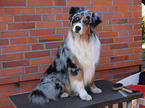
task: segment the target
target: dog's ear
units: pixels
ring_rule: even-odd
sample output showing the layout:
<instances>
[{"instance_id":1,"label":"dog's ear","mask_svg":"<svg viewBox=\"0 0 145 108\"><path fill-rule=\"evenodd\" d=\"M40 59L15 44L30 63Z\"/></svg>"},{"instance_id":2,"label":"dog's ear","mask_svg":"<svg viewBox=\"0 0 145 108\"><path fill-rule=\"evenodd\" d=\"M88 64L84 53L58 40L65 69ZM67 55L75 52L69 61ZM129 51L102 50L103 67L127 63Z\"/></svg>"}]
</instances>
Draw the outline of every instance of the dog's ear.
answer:
<instances>
[{"instance_id":1,"label":"dog's ear","mask_svg":"<svg viewBox=\"0 0 145 108\"><path fill-rule=\"evenodd\" d=\"M81 8L77 7L71 7L70 11L69 12L70 15L69 20L71 20L73 15L76 13L77 13L77 11Z\"/></svg>"},{"instance_id":2,"label":"dog's ear","mask_svg":"<svg viewBox=\"0 0 145 108\"><path fill-rule=\"evenodd\" d=\"M93 28L98 27L96 26L102 22L102 21L100 17L95 13L92 13L92 26Z\"/></svg>"}]
</instances>

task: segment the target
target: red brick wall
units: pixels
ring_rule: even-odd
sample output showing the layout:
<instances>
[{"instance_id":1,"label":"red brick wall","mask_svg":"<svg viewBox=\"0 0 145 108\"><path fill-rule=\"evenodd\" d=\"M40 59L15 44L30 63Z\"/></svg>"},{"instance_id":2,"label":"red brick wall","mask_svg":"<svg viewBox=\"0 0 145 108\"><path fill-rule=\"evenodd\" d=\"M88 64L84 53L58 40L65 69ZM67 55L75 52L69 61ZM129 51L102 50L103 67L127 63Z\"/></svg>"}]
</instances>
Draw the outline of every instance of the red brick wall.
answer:
<instances>
[{"instance_id":1,"label":"red brick wall","mask_svg":"<svg viewBox=\"0 0 145 108\"><path fill-rule=\"evenodd\" d=\"M81 6L86 8L93 12L97 12L104 22L99 26L97 30L97 34L100 39L102 44L101 53L100 63L96 70L96 79L105 79L113 81L116 81L125 77L139 70L139 65L142 64L142 54L141 43L142 35L141 24L142 20L141 15L141 0L76 0L0 0L0 106L7 108L13 107L11 103L8 99L8 96L12 94L27 92L32 90L36 86L39 81L38 80L47 68L52 61L56 53L57 49L64 41L67 35L68 25L68 12L71 6ZM20 87L17 86L19 81Z\"/></svg>"}]
</instances>

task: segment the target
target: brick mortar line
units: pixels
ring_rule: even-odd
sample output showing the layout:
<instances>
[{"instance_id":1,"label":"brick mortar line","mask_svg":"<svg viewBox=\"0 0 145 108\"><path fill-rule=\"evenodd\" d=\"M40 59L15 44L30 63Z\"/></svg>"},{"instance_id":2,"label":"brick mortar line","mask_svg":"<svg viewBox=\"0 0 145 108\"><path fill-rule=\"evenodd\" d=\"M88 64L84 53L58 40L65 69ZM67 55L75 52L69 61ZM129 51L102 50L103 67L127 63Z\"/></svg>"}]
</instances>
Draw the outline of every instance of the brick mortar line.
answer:
<instances>
[{"instance_id":1,"label":"brick mortar line","mask_svg":"<svg viewBox=\"0 0 145 108\"><path fill-rule=\"evenodd\" d=\"M17 15L21 15L22 13L22 8L20 8L20 14L15 14ZM14 15L14 14L13 13L13 15Z\"/></svg>"},{"instance_id":2,"label":"brick mortar line","mask_svg":"<svg viewBox=\"0 0 145 108\"><path fill-rule=\"evenodd\" d=\"M114 4L114 0L112 0L112 6Z\"/></svg>"},{"instance_id":3,"label":"brick mortar line","mask_svg":"<svg viewBox=\"0 0 145 108\"><path fill-rule=\"evenodd\" d=\"M12 45L11 44L11 42L9 38L8 40L8 46ZM3 45L2 46L3 48Z\"/></svg>"},{"instance_id":4,"label":"brick mortar line","mask_svg":"<svg viewBox=\"0 0 145 108\"><path fill-rule=\"evenodd\" d=\"M66 28L62 27L56 27L56 29L54 28L43 28L37 29L39 28L35 29L25 29L27 30L23 29L19 30L14 31L16 30L10 31L5 31L7 30L0 31L4 33L14 32L18 32L21 31L19 32L24 31L28 31L29 32L35 30L33 31L38 30L45 30L49 29L47 30L53 29L57 30L60 29L65 28L63 29L67 29L70 27L64 27ZM96 33L100 33L104 32L108 33L106 32L112 32L125 31L139 30L141 30L141 28L139 29L135 29L121 30L115 30L105 31L101 30L103 31L97 31L96 29ZM49 36L62 35L62 34L50 34L46 35L35 35L38 36ZM136 24L127 24L125 25L130 25L134 26ZM30 37L36 37L34 36L29 34L29 38ZM104 25L106 26L102 26L100 27L111 26L111 25L110 25ZM14 38L19 38L17 37L11 37ZM117 26L116 25L112 25L113 28L113 26ZM22 36L24 37L28 37L28 36ZM140 23L135 23L138 24L142 24ZM6 38L4 39L8 39L10 38ZM63 34L63 35L67 35L65 34ZM20 37L22 37L21 35ZM2 37L1 39L3 39Z\"/></svg>"},{"instance_id":5,"label":"brick mortar line","mask_svg":"<svg viewBox=\"0 0 145 108\"><path fill-rule=\"evenodd\" d=\"M107 33L114 32L116 32L127 31L140 30L142 29L131 29L129 30L122 30L110 31L100 31L95 33L106 33L107 36ZM137 35L130 35L133 36L139 36ZM112 37L108 37L106 38L110 38ZM123 37L125 36L120 36ZM141 35L141 34L140 33L140 35Z\"/></svg>"},{"instance_id":6,"label":"brick mortar line","mask_svg":"<svg viewBox=\"0 0 145 108\"><path fill-rule=\"evenodd\" d=\"M8 78L13 77L20 76L20 78L24 75L30 75L34 74L32 75L40 73L44 73L46 71L37 71L39 72L27 73L15 75L7 76L0 77L1 78ZM123 62L134 61L136 60L126 60L128 61L123 61ZM121 62L114 62L116 63L112 63L112 64L121 63ZM110 64L108 63L104 63L101 65ZM141 59L136 59L139 60L143 60ZM100 65L99 63L98 67ZM51 63L47 64L48 65ZM40 66L41 66L41 65L40 64ZM38 67L39 67L39 66L38 65ZM25 68L26 68L26 67L25 66ZM97 67L96 66L96 68L97 68ZM105 68L105 70L106 70L106 69ZM20 81L21 81L21 80L20 79ZM29 80L28 79L28 81L29 81ZM8 83L7 82L7 84L8 84ZM11 84L11 83L10 82L10 84ZM3 84L2 83L2 85L3 85Z\"/></svg>"},{"instance_id":7,"label":"brick mortar line","mask_svg":"<svg viewBox=\"0 0 145 108\"><path fill-rule=\"evenodd\" d=\"M44 22L57 22L70 21L68 20L56 20L44 21L38 20L40 21L22 21L10 22L5 22L3 23L9 24L22 23L31 23ZM2 23L1 22L1 24L2 24Z\"/></svg>"},{"instance_id":8,"label":"brick mortar line","mask_svg":"<svg viewBox=\"0 0 145 108\"><path fill-rule=\"evenodd\" d=\"M37 28L37 22L33 22L35 23L35 28Z\"/></svg>"},{"instance_id":9,"label":"brick mortar line","mask_svg":"<svg viewBox=\"0 0 145 108\"><path fill-rule=\"evenodd\" d=\"M9 98L7 97L3 98L0 98L0 100L7 99ZM1 92L5 92L7 90L3 91L0 91ZM11 90L11 89L10 88L10 90Z\"/></svg>"},{"instance_id":10,"label":"brick mortar line","mask_svg":"<svg viewBox=\"0 0 145 108\"><path fill-rule=\"evenodd\" d=\"M20 9L31 8L37 9L44 8L63 8L61 9L65 8L69 8L74 7L76 6L8 6L6 7L0 7L2 9L11 8L14 9L18 9L16 8ZM86 8L91 7L109 7L107 8L112 7L118 7L116 6L121 7L128 7L128 11L129 9L129 7L134 7L132 6L141 7L143 6L139 5L80 5L77 7L82 7ZM109 12L109 11L108 10L108 12Z\"/></svg>"},{"instance_id":11,"label":"brick mortar line","mask_svg":"<svg viewBox=\"0 0 145 108\"><path fill-rule=\"evenodd\" d=\"M110 75L117 75L125 73L128 73L129 70L125 72L113 73L111 74L110 72Z\"/></svg>"},{"instance_id":12,"label":"brick mortar line","mask_svg":"<svg viewBox=\"0 0 145 108\"><path fill-rule=\"evenodd\" d=\"M0 105L0 107L4 107L10 105L14 105L12 104L6 104L4 105Z\"/></svg>"},{"instance_id":13,"label":"brick mortar line","mask_svg":"<svg viewBox=\"0 0 145 108\"><path fill-rule=\"evenodd\" d=\"M38 50L38 51L36 50L36 51L26 51L25 52L23 51L23 52L17 52L17 53L14 52L13 53L3 53L3 54L0 54L0 55L23 54L23 53L26 54L26 53L30 53L31 52L33 53L33 52L41 52L42 51L43 52L43 51L49 51L50 49L46 49L46 50ZM16 60L25 60L30 58L16 59ZM12 60L8 60L8 61L12 61ZM3 61L3 62L6 62L6 61ZM45 56L44 57L45 57ZM50 57L50 56L49 56ZM2 62L2 61L1 61Z\"/></svg>"},{"instance_id":14,"label":"brick mortar line","mask_svg":"<svg viewBox=\"0 0 145 108\"><path fill-rule=\"evenodd\" d=\"M109 26L124 25L132 25L133 26L137 24L141 24L142 26L142 23L131 23L127 22L129 23L116 24L114 24L102 25L102 27ZM133 28L128 30L141 30L143 28L136 28L138 29ZM127 31L128 29L127 30L125 29L124 31ZM106 32L105 30L104 32Z\"/></svg>"},{"instance_id":15,"label":"brick mortar line","mask_svg":"<svg viewBox=\"0 0 145 108\"><path fill-rule=\"evenodd\" d=\"M44 49L42 50L38 50L26 51L17 52L7 53L0 54L1 55L5 55L18 54L28 53L33 52L46 51L52 50L50 49ZM54 48L52 49L57 49L55 48ZM18 58L17 60L19 60Z\"/></svg>"},{"instance_id":16,"label":"brick mortar line","mask_svg":"<svg viewBox=\"0 0 145 108\"><path fill-rule=\"evenodd\" d=\"M32 86L19 88L14 88L9 90L1 91L0 92L0 93L5 92L7 92L15 90L27 89L28 88L36 87L37 85L36 86ZM5 99L7 99L7 97L5 98L0 98L0 100ZM24 82L26 81L21 81ZM12 84L14 85L13 82Z\"/></svg>"},{"instance_id":17,"label":"brick mortar line","mask_svg":"<svg viewBox=\"0 0 145 108\"><path fill-rule=\"evenodd\" d=\"M121 72L120 74L131 73L129 72ZM116 74L111 74L112 76L116 75L120 75L118 73ZM112 79L114 79L113 77ZM117 77L116 79L118 79ZM122 79L122 78L121 77L121 79Z\"/></svg>"},{"instance_id":18,"label":"brick mortar line","mask_svg":"<svg viewBox=\"0 0 145 108\"><path fill-rule=\"evenodd\" d=\"M108 50L100 51L103 52L113 51L126 49L135 48L143 48L141 46L139 47L131 47L118 49Z\"/></svg>"},{"instance_id":19,"label":"brick mortar line","mask_svg":"<svg viewBox=\"0 0 145 108\"><path fill-rule=\"evenodd\" d=\"M8 24L6 23L5 22L6 26L6 30L8 30ZM2 30L0 30L0 31L4 31Z\"/></svg>"},{"instance_id":20,"label":"brick mortar line","mask_svg":"<svg viewBox=\"0 0 145 108\"><path fill-rule=\"evenodd\" d=\"M13 15L12 18L13 22L15 22L15 19Z\"/></svg>"},{"instance_id":21,"label":"brick mortar line","mask_svg":"<svg viewBox=\"0 0 145 108\"><path fill-rule=\"evenodd\" d=\"M39 37L37 35L36 38L38 39L36 40L36 44L38 44L42 42L39 42ZM42 37L40 36L40 37ZM43 43L43 42L42 43Z\"/></svg>"},{"instance_id":22,"label":"brick mortar line","mask_svg":"<svg viewBox=\"0 0 145 108\"><path fill-rule=\"evenodd\" d=\"M3 30L1 32L8 32L8 31L12 32L12 31L28 31L28 30L32 30L33 31L33 30L44 30L44 29L46 30L46 29L49 29L50 30L50 29L54 29L57 30L57 29L61 29L64 28L64 29L66 28L66 29L68 29L68 27L55 27L55 28L54 27L53 28L32 28L32 29L16 29L16 30L7 30L7 31L6 30ZM43 35L40 35L40 36L43 36ZM54 34L52 34L53 36ZM67 35L65 34L65 35ZM55 28L56 28L56 29ZM51 35L51 34L50 35Z\"/></svg>"},{"instance_id":23,"label":"brick mortar line","mask_svg":"<svg viewBox=\"0 0 145 108\"><path fill-rule=\"evenodd\" d=\"M139 41L131 41L129 42L125 42L115 43L103 44L101 45L113 45L120 44L124 44L128 43L129 44L133 42L141 42ZM131 48L135 48L133 47L128 47ZM123 47L122 49L124 49ZM138 47L137 46L137 48L138 48ZM114 50L114 49L113 48L113 50Z\"/></svg>"},{"instance_id":24,"label":"brick mortar line","mask_svg":"<svg viewBox=\"0 0 145 108\"><path fill-rule=\"evenodd\" d=\"M53 7L55 5L55 1L53 0Z\"/></svg>"},{"instance_id":25,"label":"brick mortar line","mask_svg":"<svg viewBox=\"0 0 145 108\"><path fill-rule=\"evenodd\" d=\"M0 55L4 55L15 54L20 54L32 52L36 52L43 51L48 51L52 49L40 49L38 50L26 51L14 52L4 53L0 54ZM55 47L55 49L56 49L56 48Z\"/></svg>"},{"instance_id":26,"label":"brick mortar line","mask_svg":"<svg viewBox=\"0 0 145 108\"><path fill-rule=\"evenodd\" d=\"M0 77L1 78L5 78L10 77L24 75L33 74L42 73L46 71L37 71L39 72L28 73L15 75L7 76ZM110 62L113 64L125 62L132 61L141 60L143 59L134 59L132 60L128 60L115 62ZM43 64L39 65L31 65L33 66L37 66L37 67L45 65L48 65L52 63L47 63L45 64L41 65ZM111 63L104 63L102 64L98 64L100 65L104 65L109 64ZM21 68L32 67L30 66L24 66L26 67L22 66L24 67L18 67ZM14 69L12 68L7 68L3 70L10 69Z\"/></svg>"},{"instance_id":27,"label":"brick mortar line","mask_svg":"<svg viewBox=\"0 0 145 108\"><path fill-rule=\"evenodd\" d=\"M28 5L28 0L26 0L26 8Z\"/></svg>"},{"instance_id":28,"label":"brick mortar line","mask_svg":"<svg viewBox=\"0 0 145 108\"><path fill-rule=\"evenodd\" d=\"M48 21L46 21L45 20L43 21L43 20L38 20L38 21L16 21L16 22L14 21L14 22L1 22L1 24L16 24L16 23L28 23L29 24L29 23L38 23L38 22L64 22L64 21L68 21L69 22L69 20L48 20ZM133 18L142 18L142 17L119 17L119 18L102 18L103 20L112 20L112 19L118 19L119 20L119 19L126 19L129 20L129 19L133 19ZM130 23L128 22L128 24L136 24L136 23ZM105 24L105 25L114 25L114 24ZM122 23L122 24L126 24L126 23ZM40 16L43 16L43 15L40 15ZM56 16L55 16L55 19L56 19ZM4 30L1 30L1 31L4 31ZM140 22L140 23L142 23ZM64 28L66 28L64 27ZM63 14L62 14L63 15ZM103 15L103 14L102 15ZM26 15L27 16L27 15ZM31 15L30 16L31 16ZM13 17L13 16L12 16ZM13 18L14 19L14 18ZM119 24L118 24L119 25ZM19 29L18 29L19 30Z\"/></svg>"},{"instance_id":29,"label":"brick mortar line","mask_svg":"<svg viewBox=\"0 0 145 108\"><path fill-rule=\"evenodd\" d=\"M27 60L32 61L30 60L37 59L45 58L48 57L46 58L51 57L56 57L51 54L49 55L51 56L44 56L40 57L28 58L19 59L6 61L1 61L1 63L5 63L17 61ZM129 54L117 55L110 56L100 57L101 58L106 58L111 57L109 58L114 57L118 57L128 55L141 54L142 54L142 52L138 52L136 53ZM2 68L2 70L6 70L6 68ZM15 68L17 68L16 66ZM137 48L138 48L138 47L137 46ZM134 49L133 48L133 50L134 50ZM41 51L40 50L40 52L41 52ZM42 50L42 52L43 52L43 51ZM32 51L32 53L33 53L33 52ZM25 57L25 54L24 55ZM30 64L31 64L31 63L30 62Z\"/></svg>"},{"instance_id":30,"label":"brick mortar line","mask_svg":"<svg viewBox=\"0 0 145 108\"><path fill-rule=\"evenodd\" d=\"M102 51L100 52L112 51L120 50L127 49L138 48L142 48L140 47L127 47L129 48L124 48L112 50L108 50ZM135 54L137 53L132 53ZM116 54L115 56L117 56ZM125 55L125 54L124 53L124 55ZM110 57L110 56L109 55L109 57Z\"/></svg>"},{"instance_id":31,"label":"brick mortar line","mask_svg":"<svg viewBox=\"0 0 145 108\"><path fill-rule=\"evenodd\" d=\"M66 0L66 5L68 8L68 1Z\"/></svg>"},{"instance_id":32,"label":"brick mortar line","mask_svg":"<svg viewBox=\"0 0 145 108\"><path fill-rule=\"evenodd\" d=\"M116 57L129 56L131 54L123 54L125 55L115 56L116 55L111 56L101 57L99 58L109 58L111 60L112 57ZM121 61L111 62L111 61L107 63L113 63L115 63L113 64L118 63L129 61L128 60L125 60ZM139 59L131 59L131 61L136 60L143 60L141 58ZM99 65L103 65L106 64L106 63L102 63ZM140 54L142 53L137 53ZM132 55L133 55L133 54L132 53ZM129 60L130 60L130 59L129 58Z\"/></svg>"},{"instance_id":33,"label":"brick mortar line","mask_svg":"<svg viewBox=\"0 0 145 108\"><path fill-rule=\"evenodd\" d=\"M26 24L29 24L29 23L50 22L51 23L51 22L62 22L63 23L64 21L68 21L69 22L69 20L50 20L50 21L42 21L42 20L39 20L39 21L16 21L16 22L1 22L1 24L7 24L8 27L8 24L26 23ZM112 20L112 19L118 19L119 20L119 19L126 19L129 20L129 19L133 19L133 18L142 18L142 17L120 17L120 18L102 18L103 20ZM129 23L129 21L128 21L128 24L138 24L138 23ZM105 24L105 25L115 25L115 24ZM6 30L1 30L1 31L6 31ZM126 23L122 23L122 24L126 24ZM17 29L17 30L20 30L20 29ZM66 27L64 27L65 29ZM70 26L68 25L68 26ZM103 15L103 14L102 14ZM13 18L14 19L14 18ZM141 23L141 22L140 22ZM117 24L116 24L117 25ZM119 25L119 24L118 24ZM63 27L63 26L62 26ZM22 30L22 29L21 29Z\"/></svg>"},{"instance_id":34,"label":"brick mortar line","mask_svg":"<svg viewBox=\"0 0 145 108\"><path fill-rule=\"evenodd\" d=\"M104 69L104 70L108 70L115 69L128 67L135 66L140 66L138 65L132 65L123 67L122 66L120 67L114 68ZM102 70L98 70L95 72L103 71L103 68ZM117 63L111 63L114 64L114 67L115 67L115 64ZM98 67L100 65L99 63ZM105 75L106 76L109 74ZM131 72L133 72L132 70ZM98 77L100 77L99 75ZM104 64L103 63L103 65L104 65ZM96 66L96 68L97 68L97 67ZM104 75L103 74L103 76L104 76Z\"/></svg>"},{"instance_id":35,"label":"brick mortar line","mask_svg":"<svg viewBox=\"0 0 145 108\"><path fill-rule=\"evenodd\" d=\"M1 16L20 16L25 15L23 16L27 15L25 16L34 15L50 15L63 14L69 14L69 12L63 13L65 12L57 13L49 13L45 12L47 13L42 13L28 14L21 14L23 13L17 14L10 14L0 15ZM111 11L107 10L109 11L99 12L98 11L95 13L104 13L102 14L107 13L116 13L129 12L143 12L141 10L131 11L127 10L129 11Z\"/></svg>"},{"instance_id":36,"label":"brick mortar line","mask_svg":"<svg viewBox=\"0 0 145 108\"><path fill-rule=\"evenodd\" d=\"M25 44L19 44L9 45L5 45L1 47L4 48L2 47L13 46L11 47L16 46L22 46L25 45L23 46L30 45L28 46L32 47L32 45L39 44L43 43L42 44L53 43L54 43L58 42L56 43L60 42L64 42L64 40L60 41L56 41L44 42L46 43L41 42L39 43ZM47 48L48 49L44 48L46 49L32 50L30 47L30 51L24 51L16 52L12 52L4 53L0 54L1 55L10 53L10 54L14 53L27 52L31 52L42 51L54 49L56 48L49 48L51 49ZM140 42L143 40L133 41L135 40L129 42L125 42L115 43L111 43L101 44L104 45L109 45L122 44L129 43L127 44L134 42ZM103 38L99 38L101 39L107 39L106 38ZM107 38L108 40L110 38L111 38L110 36L109 38ZM121 38L119 37L114 37L117 38ZM135 48L133 47L128 47L131 48ZM113 40L114 38L112 36ZM130 37L132 37L131 35ZM137 34L137 36L138 36L138 35ZM127 37L128 37L128 36L127 35ZM123 38L123 37L122 36L122 38ZM137 46L137 48L138 48L138 47Z\"/></svg>"},{"instance_id":37,"label":"brick mortar line","mask_svg":"<svg viewBox=\"0 0 145 108\"><path fill-rule=\"evenodd\" d=\"M33 36L28 36L18 37L6 38L0 38L3 39L14 39L21 38L25 38L38 37L39 38L40 37L44 37L49 36L47 37L52 36L62 36L62 34L54 34L50 35L45 35ZM29 43L32 44L36 44L34 43ZM4 46L3 44L2 46ZM65 35L65 34L64 33L64 35ZM53 41L53 40L52 39L52 41Z\"/></svg>"},{"instance_id":38,"label":"brick mortar line","mask_svg":"<svg viewBox=\"0 0 145 108\"><path fill-rule=\"evenodd\" d=\"M143 60L141 59L133 59L131 60L119 61L107 63L103 63L103 64L102 63L97 66L101 65L100 66L102 65L112 64L116 65L114 64L118 63L122 63L132 61L139 60ZM121 65L121 67L122 67L122 66Z\"/></svg>"},{"instance_id":39,"label":"brick mortar line","mask_svg":"<svg viewBox=\"0 0 145 108\"><path fill-rule=\"evenodd\" d=\"M21 77L25 75L33 75L41 73L44 73L44 71L40 72L38 72L28 73L15 75L6 76L0 77L0 79L5 78L18 77L20 77L20 83L21 81ZM7 84L11 84L16 83L14 82L12 83L5 83ZM2 85L6 85L4 84L0 84L0 86ZM28 79L27 81L29 81ZM41 77L40 76L40 78L41 78Z\"/></svg>"},{"instance_id":40,"label":"brick mortar line","mask_svg":"<svg viewBox=\"0 0 145 108\"><path fill-rule=\"evenodd\" d=\"M66 0L66 5L62 6L54 6L56 5L48 6L50 5L46 6L27 6L29 5L23 6L6 6L0 7L1 8L45 8L58 7L63 7L61 8L67 7L71 7L73 6L68 6L68 4ZM116 5L112 4L113 5L106 5L107 7L110 6L142 6L139 4L132 4L134 3L127 5L118 5L120 4ZM103 5L95 5L91 4L89 5L79 5L79 7L96 7L105 6ZM28 0L26 0L26 1L27 1Z\"/></svg>"},{"instance_id":41,"label":"brick mortar line","mask_svg":"<svg viewBox=\"0 0 145 108\"><path fill-rule=\"evenodd\" d=\"M54 30L65 28L63 29L67 29L70 27L68 26L66 27L59 27L45 28L36 28L26 29L22 29L8 30L1 30L1 32L11 32L15 31L13 32L17 31L15 32L22 31L30 31L28 32L35 30L45 30L43 29L47 30L46 29L50 30L51 29L56 29ZM113 26L118 25L130 25L134 26L136 24L143 24L141 23L128 23L124 24L112 24L112 26ZM99 33L100 32L100 33L103 32L111 32L113 31L95 31ZM108 25L102 25L101 27L107 26L111 26L109 23ZM129 29L129 31L131 30L141 30L141 28L139 29ZM116 31L128 31L128 30L113 30ZM54 35L60 35L62 34L57 34L57 33ZM45 36L43 35L38 35L41 36ZM55 34L51 34L49 35L53 35ZM34 36L29 35L32 37ZM66 35L65 33L64 35ZM15 23L14 22L14 24L15 24ZM25 36L24 35L24 37L25 37ZM26 37L27 37L27 36L26 35Z\"/></svg>"},{"instance_id":42,"label":"brick mortar line","mask_svg":"<svg viewBox=\"0 0 145 108\"><path fill-rule=\"evenodd\" d=\"M103 18L101 19L105 20L109 19L107 20L112 19L123 19L128 18L126 19L135 18L143 18L141 17L120 17L118 18Z\"/></svg>"},{"instance_id":43,"label":"brick mortar line","mask_svg":"<svg viewBox=\"0 0 145 108\"><path fill-rule=\"evenodd\" d=\"M50 50L50 56L54 56L52 54L52 50Z\"/></svg>"},{"instance_id":44,"label":"brick mortar line","mask_svg":"<svg viewBox=\"0 0 145 108\"><path fill-rule=\"evenodd\" d=\"M19 76L20 78L20 75L26 75L24 74L20 74L16 75L4 76L0 77L0 79L5 78L18 77ZM11 83L6 83L4 84L0 84L0 86L2 85L9 84L13 84Z\"/></svg>"},{"instance_id":45,"label":"brick mortar line","mask_svg":"<svg viewBox=\"0 0 145 108\"><path fill-rule=\"evenodd\" d=\"M24 75L35 75L40 73L44 73L46 71L42 71L40 72L35 72L22 74L18 75L18 76L22 77ZM50 63L49 62L49 64L50 64ZM41 78L41 77L40 76L40 78ZM20 79L20 81L21 81L21 80ZM28 81L29 81L29 80L28 79Z\"/></svg>"},{"instance_id":46,"label":"brick mortar line","mask_svg":"<svg viewBox=\"0 0 145 108\"><path fill-rule=\"evenodd\" d=\"M30 61L36 59L47 58L56 57L52 55L48 55L48 56L37 57L31 58L26 58L13 60L3 61L0 62L2 63L6 63L11 62L20 61L29 60ZM18 68L16 67L15 67L13 68ZM31 65L30 63L29 65ZM3 69L5 69L4 67ZM10 66L10 68L11 68L11 67Z\"/></svg>"},{"instance_id":47,"label":"brick mortar line","mask_svg":"<svg viewBox=\"0 0 145 108\"><path fill-rule=\"evenodd\" d=\"M26 74L26 68L22 68L24 69L24 74ZM20 76L20 80L21 82L21 78ZM31 62L31 60L28 61Z\"/></svg>"},{"instance_id":48,"label":"brick mortar line","mask_svg":"<svg viewBox=\"0 0 145 108\"><path fill-rule=\"evenodd\" d=\"M43 15L39 15L41 16L41 20L39 21L43 21Z\"/></svg>"},{"instance_id":49,"label":"brick mortar line","mask_svg":"<svg viewBox=\"0 0 145 108\"><path fill-rule=\"evenodd\" d=\"M44 74L46 70L44 71L40 71L40 66L38 66L38 72L44 72ZM49 67L48 65L47 69ZM43 65L42 64L42 66L43 66Z\"/></svg>"},{"instance_id":50,"label":"brick mortar line","mask_svg":"<svg viewBox=\"0 0 145 108\"><path fill-rule=\"evenodd\" d=\"M2 64L5 63L13 62L18 61L22 61L29 60L30 61L32 59L28 58L24 58L26 59L21 59L11 60L5 61L1 61ZM21 67L23 66L19 66L15 67L8 67L10 68L14 68ZM0 70L4 70L8 68L3 68ZM47 57L47 56L46 55L46 57ZM38 58L38 57L37 56L37 58Z\"/></svg>"},{"instance_id":51,"label":"brick mortar line","mask_svg":"<svg viewBox=\"0 0 145 108\"><path fill-rule=\"evenodd\" d=\"M15 54L22 54L24 52L15 52L11 53L4 53L0 54L0 55L4 55Z\"/></svg>"}]
</instances>

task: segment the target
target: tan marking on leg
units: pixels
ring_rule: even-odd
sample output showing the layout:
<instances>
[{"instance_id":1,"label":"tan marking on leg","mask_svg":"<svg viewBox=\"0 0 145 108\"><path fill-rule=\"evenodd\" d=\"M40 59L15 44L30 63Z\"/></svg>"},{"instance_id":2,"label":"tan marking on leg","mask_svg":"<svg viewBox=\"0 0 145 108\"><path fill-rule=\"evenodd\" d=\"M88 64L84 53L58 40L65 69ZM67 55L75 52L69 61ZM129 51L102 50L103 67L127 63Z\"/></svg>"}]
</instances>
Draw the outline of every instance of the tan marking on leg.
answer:
<instances>
[{"instance_id":1,"label":"tan marking on leg","mask_svg":"<svg viewBox=\"0 0 145 108\"><path fill-rule=\"evenodd\" d=\"M72 91L71 90L70 84L68 83L66 83L65 86L65 92L69 93L70 95Z\"/></svg>"},{"instance_id":2,"label":"tan marking on leg","mask_svg":"<svg viewBox=\"0 0 145 108\"><path fill-rule=\"evenodd\" d=\"M90 87L93 87L95 90L96 86L94 82L94 75L90 84Z\"/></svg>"},{"instance_id":3,"label":"tan marking on leg","mask_svg":"<svg viewBox=\"0 0 145 108\"><path fill-rule=\"evenodd\" d=\"M93 76L92 81L90 84L90 89L92 93L102 93L102 90L99 88L97 88L94 82L94 78Z\"/></svg>"}]
</instances>

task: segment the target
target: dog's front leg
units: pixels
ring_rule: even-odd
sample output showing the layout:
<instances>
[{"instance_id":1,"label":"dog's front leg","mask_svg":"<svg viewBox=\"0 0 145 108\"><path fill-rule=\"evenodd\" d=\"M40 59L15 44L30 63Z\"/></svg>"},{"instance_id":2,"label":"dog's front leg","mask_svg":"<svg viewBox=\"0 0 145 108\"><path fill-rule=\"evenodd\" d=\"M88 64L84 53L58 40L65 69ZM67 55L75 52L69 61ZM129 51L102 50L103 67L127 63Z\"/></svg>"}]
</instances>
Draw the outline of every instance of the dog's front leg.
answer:
<instances>
[{"instance_id":1,"label":"dog's front leg","mask_svg":"<svg viewBox=\"0 0 145 108\"><path fill-rule=\"evenodd\" d=\"M92 97L89 95L85 89L83 82L81 81L75 80L77 81L74 81L72 82L73 90L78 93L78 94L82 100L84 100L88 101L92 100Z\"/></svg>"},{"instance_id":2,"label":"dog's front leg","mask_svg":"<svg viewBox=\"0 0 145 108\"><path fill-rule=\"evenodd\" d=\"M94 82L94 78L93 78L91 83L90 84L90 89L92 93L102 93L102 90L99 88L97 88Z\"/></svg>"},{"instance_id":3,"label":"dog's front leg","mask_svg":"<svg viewBox=\"0 0 145 108\"><path fill-rule=\"evenodd\" d=\"M70 78L71 87L72 91L78 95L79 95L79 97L83 100L89 101L93 99L92 98L87 92L85 89L84 83L83 80L83 74L82 70L74 69L76 70L72 69L74 70L71 70L69 74ZM74 73L75 71L75 75Z\"/></svg>"}]
</instances>

